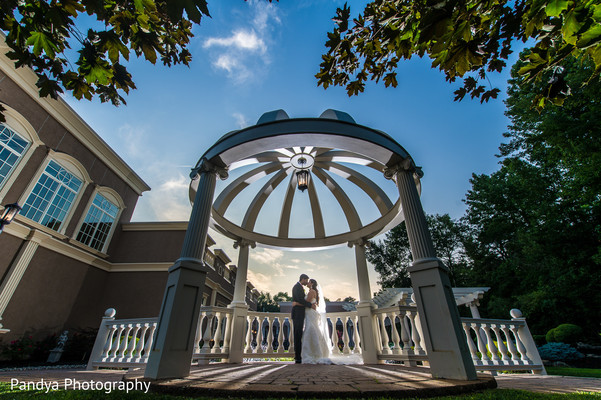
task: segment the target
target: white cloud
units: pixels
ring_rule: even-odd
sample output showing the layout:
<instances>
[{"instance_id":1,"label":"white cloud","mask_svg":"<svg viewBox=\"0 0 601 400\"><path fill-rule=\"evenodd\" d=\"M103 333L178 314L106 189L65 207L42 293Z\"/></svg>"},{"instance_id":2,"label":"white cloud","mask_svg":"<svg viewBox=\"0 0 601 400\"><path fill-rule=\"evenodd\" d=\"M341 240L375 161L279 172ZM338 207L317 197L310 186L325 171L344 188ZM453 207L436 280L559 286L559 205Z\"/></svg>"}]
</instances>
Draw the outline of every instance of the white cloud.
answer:
<instances>
[{"instance_id":1,"label":"white cloud","mask_svg":"<svg viewBox=\"0 0 601 400\"><path fill-rule=\"evenodd\" d=\"M242 26L226 35L206 39L203 44L204 48L210 50L210 56L212 60L212 65L218 70L225 71L228 77L238 84L242 84L251 80L270 63L269 47L273 42L271 26L281 23L277 8L272 4L263 1L251 0L248 5L253 16L248 26Z\"/></svg>"},{"instance_id":2,"label":"white cloud","mask_svg":"<svg viewBox=\"0 0 601 400\"><path fill-rule=\"evenodd\" d=\"M284 253L282 250L271 249L263 248L254 249L250 254L251 259L263 264L271 265L275 263L283 257Z\"/></svg>"},{"instance_id":3,"label":"white cloud","mask_svg":"<svg viewBox=\"0 0 601 400\"><path fill-rule=\"evenodd\" d=\"M245 50L251 52L255 52L264 53L267 49L264 40L258 36L254 30L240 30L232 33L232 35L228 37L218 38L210 38L205 41L203 45L204 48L209 48L214 46L231 47L241 50Z\"/></svg>"},{"instance_id":4,"label":"white cloud","mask_svg":"<svg viewBox=\"0 0 601 400\"><path fill-rule=\"evenodd\" d=\"M248 120L245 115L244 115L240 113L234 113L232 115L236 121L237 126L241 129L246 127L250 125L249 124Z\"/></svg>"}]
</instances>

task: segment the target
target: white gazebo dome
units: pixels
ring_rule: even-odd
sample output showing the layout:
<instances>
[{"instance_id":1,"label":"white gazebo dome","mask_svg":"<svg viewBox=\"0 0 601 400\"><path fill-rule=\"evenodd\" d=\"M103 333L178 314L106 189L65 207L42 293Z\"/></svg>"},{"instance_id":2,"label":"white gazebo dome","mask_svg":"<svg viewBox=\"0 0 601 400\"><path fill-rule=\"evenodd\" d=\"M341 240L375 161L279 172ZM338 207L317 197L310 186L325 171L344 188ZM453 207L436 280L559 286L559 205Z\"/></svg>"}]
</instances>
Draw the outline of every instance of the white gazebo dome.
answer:
<instances>
[{"instance_id":1,"label":"white gazebo dome","mask_svg":"<svg viewBox=\"0 0 601 400\"><path fill-rule=\"evenodd\" d=\"M337 246L371 238L396 226L404 219L398 193L391 199L382 187L382 178L376 184L372 176L375 169L379 178L386 174L387 168L403 162L413 162L406 150L387 134L358 124L347 113L328 109L318 118L289 118L285 111L277 110L263 114L256 125L227 133L201 157L198 167L205 161L231 172L240 168L237 178L229 179L213 203L210 222L214 229L235 240L245 239L267 247L287 249L311 249ZM312 228L299 237L291 222L303 220L311 222ZM299 196L307 196L304 216L293 216L295 198L303 202ZM194 202L198 185L198 175L194 169L189 193L190 201ZM371 202L372 213L367 213L357 200L358 196ZM345 221L335 221L335 228L330 214L338 215ZM272 226L268 231L257 230L258 224ZM395 192L397 187L394 182L384 180ZM351 183L343 185L341 179ZM419 189L419 177L415 178ZM260 221L261 217L269 221Z\"/></svg>"}]
</instances>

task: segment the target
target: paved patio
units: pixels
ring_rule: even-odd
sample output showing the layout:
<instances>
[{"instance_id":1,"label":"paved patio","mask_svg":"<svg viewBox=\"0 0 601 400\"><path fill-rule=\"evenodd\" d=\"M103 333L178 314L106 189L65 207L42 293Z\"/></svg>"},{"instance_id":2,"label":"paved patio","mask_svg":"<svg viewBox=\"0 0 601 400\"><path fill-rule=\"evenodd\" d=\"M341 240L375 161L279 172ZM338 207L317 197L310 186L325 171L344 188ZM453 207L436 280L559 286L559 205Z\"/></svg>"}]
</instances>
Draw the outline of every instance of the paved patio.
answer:
<instances>
[{"instance_id":1,"label":"paved patio","mask_svg":"<svg viewBox=\"0 0 601 400\"><path fill-rule=\"evenodd\" d=\"M264 397L369 397L383 395L390 397L429 397L481 390L497 386L504 389L518 389L536 392L567 393L580 391L589 392L601 392L601 379L523 374L499 375L494 379L489 375L479 375L479 380L470 382L447 380L433 380L421 368L407 368L395 365L339 366L311 365L298 365L291 363L268 363L259 362L239 365L225 364L213 364L193 367L189 378L155 381L151 383L151 391L193 396L198 395L211 395ZM20 381L56 381L60 383L68 379L75 379L79 381L116 382L124 380L143 380L143 370L109 370L87 371L79 369L49 369L45 370L0 371L0 381L9 382L14 378Z\"/></svg>"}]
</instances>

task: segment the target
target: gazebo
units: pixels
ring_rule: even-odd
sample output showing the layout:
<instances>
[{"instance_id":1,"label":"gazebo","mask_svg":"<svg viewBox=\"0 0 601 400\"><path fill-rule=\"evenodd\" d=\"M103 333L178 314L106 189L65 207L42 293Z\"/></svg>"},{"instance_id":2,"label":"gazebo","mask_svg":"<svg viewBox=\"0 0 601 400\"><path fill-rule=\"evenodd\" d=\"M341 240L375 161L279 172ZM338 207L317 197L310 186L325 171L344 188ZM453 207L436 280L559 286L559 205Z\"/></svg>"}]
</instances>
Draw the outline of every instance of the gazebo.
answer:
<instances>
[{"instance_id":1,"label":"gazebo","mask_svg":"<svg viewBox=\"0 0 601 400\"><path fill-rule=\"evenodd\" d=\"M230 344L228 362L242 363L248 308L244 301L249 253L256 245L282 249L313 249L347 245L354 249L359 290L357 325L361 334L361 350L365 364L377 364L377 345L365 250L369 239L392 228L405 220L414 262L409 270L430 370L433 377L467 380L477 379L449 280L447 267L436 257L419 198L421 171L407 151L387 134L358 124L346 113L328 109L318 118L290 118L282 109L263 114L256 125L227 133L203 154L191 173L190 196L193 208L180 257L170 269L155 337L144 376L154 379L186 377L189 373L207 269L202 261L209 226L235 241L239 254L229 330L226 334ZM270 196L280 185L284 185L285 191L273 232L260 232L256 229L257 219ZM294 198L299 195L308 196L312 232L302 237L295 235L291 222ZM337 206L342 210L348 229L333 232L326 227L320 193L328 189ZM351 184L344 186L361 192L375 204L378 216L368 221L362 218L347 190L337 182L344 178ZM382 188L364 173L365 169L378 172L398 189L399 197L394 203ZM236 219L227 213L242 196L243 215ZM215 199L217 177L228 182ZM229 181L229 173L239 168L244 172ZM257 186L253 195L247 196L245 188Z\"/></svg>"}]
</instances>

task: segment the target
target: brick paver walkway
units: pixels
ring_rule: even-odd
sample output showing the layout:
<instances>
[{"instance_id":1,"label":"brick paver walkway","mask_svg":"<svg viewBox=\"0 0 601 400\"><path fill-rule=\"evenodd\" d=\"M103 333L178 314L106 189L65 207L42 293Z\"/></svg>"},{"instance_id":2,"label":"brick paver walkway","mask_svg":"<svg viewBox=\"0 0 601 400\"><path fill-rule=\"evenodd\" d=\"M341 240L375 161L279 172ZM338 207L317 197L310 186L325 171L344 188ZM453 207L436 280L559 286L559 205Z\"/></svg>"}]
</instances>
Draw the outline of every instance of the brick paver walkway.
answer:
<instances>
[{"instance_id":1,"label":"brick paver walkway","mask_svg":"<svg viewBox=\"0 0 601 400\"><path fill-rule=\"evenodd\" d=\"M495 381L489 375L481 375L478 381L470 382L447 380L434 380L422 369L387 364L383 365L330 366L320 365L297 365L290 363L251 363L242 365L214 364L192 367L191 375L184 379L153 381L150 390L154 391L188 395L203 394L256 397L260 396L329 397L368 397L381 395L400 397L429 397L484 389L494 387ZM564 393L581 391L590 392L601 392L601 379L523 374L497 375L496 383L500 389L519 389L536 392ZM0 381L9 382L13 379L21 381L57 381L62 387L66 379L101 382L142 381L144 371L139 369L128 372L121 370L107 370L91 371L68 369L47 370L0 371Z\"/></svg>"}]
</instances>

